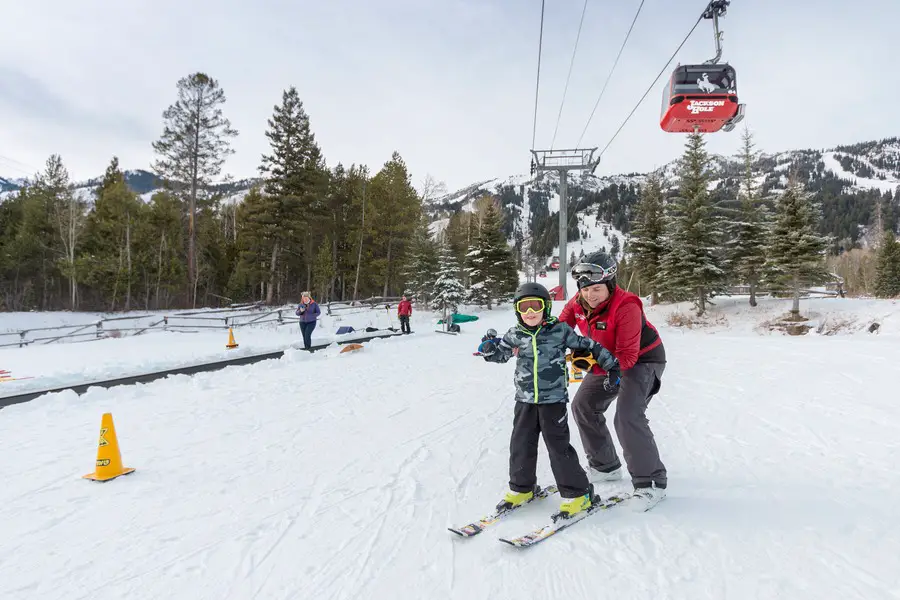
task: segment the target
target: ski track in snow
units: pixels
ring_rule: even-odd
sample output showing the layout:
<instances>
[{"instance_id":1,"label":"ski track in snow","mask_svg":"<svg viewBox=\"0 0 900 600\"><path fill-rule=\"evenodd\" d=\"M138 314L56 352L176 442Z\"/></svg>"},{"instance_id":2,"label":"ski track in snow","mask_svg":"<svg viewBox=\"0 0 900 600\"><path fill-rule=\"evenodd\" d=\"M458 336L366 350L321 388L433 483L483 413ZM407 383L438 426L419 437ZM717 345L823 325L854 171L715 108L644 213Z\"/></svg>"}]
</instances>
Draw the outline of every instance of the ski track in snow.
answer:
<instances>
[{"instance_id":1,"label":"ski track in snow","mask_svg":"<svg viewBox=\"0 0 900 600\"><path fill-rule=\"evenodd\" d=\"M662 389L647 412L670 477L669 497L649 513L633 514L624 505L601 512L529 550L513 549L496 541L545 522L560 497L538 501L472 539L458 539L445 529L487 514L506 490L513 403L512 364L494 365L470 355L485 327L508 328L512 313L499 309L454 337L424 331L408 338L374 341L355 354L289 352L284 359L122 388L58 394L0 411L0 467L5 475L0 500L0 598L77 600L90 597L224 599L334 599L418 597L463 599L589 597L676 599L813 598L900 599L900 541L892 534L900 482L900 413L890 369L900 360L899 339L779 338L662 330L669 358ZM92 468L100 414L112 411L125 465L138 468L134 474L101 485L78 478ZM537 479L545 485L554 481L541 444ZM597 486L602 496L631 487L624 481ZM585 459L572 416L572 444Z\"/></svg>"}]
</instances>

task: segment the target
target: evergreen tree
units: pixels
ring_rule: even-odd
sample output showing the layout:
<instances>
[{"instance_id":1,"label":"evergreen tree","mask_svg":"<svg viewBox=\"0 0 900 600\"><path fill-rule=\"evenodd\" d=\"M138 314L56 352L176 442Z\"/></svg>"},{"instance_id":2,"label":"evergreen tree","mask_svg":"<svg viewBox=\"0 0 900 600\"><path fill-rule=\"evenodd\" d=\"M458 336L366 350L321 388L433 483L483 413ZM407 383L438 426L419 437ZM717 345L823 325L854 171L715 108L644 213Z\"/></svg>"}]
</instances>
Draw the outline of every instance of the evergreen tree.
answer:
<instances>
[{"instance_id":1,"label":"evergreen tree","mask_svg":"<svg viewBox=\"0 0 900 600\"><path fill-rule=\"evenodd\" d=\"M260 170L265 180L264 194L267 199L263 211L267 220L275 224L264 236L256 240L257 245L268 254L268 274L265 299L268 304L273 302L282 256L285 252L302 257L307 273L307 287L314 264L322 264L317 247L321 241L317 234L321 229L321 222L325 217L328 179L321 151L311 130L310 121L296 88L292 86L283 92L281 106L275 106L273 116L269 119L266 134L271 146L271 154L262 156Z\"/></svg>"},{"instance_id":2,"label":"evergreen tree","mask_svg":"<svg viewBox=\"0 0 900 600\"><path fill-rule=\"evenodd\" d=\"M431 239L428 222L423 215L413 237L406 270L404 274L407 283L406 287L407 295L414 297L423 305L429 303L433 295L435 282L440 267L437 244Z\"/></svg>"},{"instance_id":3,"label":"evergreen tree","mask_svg":"<svg viewBox=\"0 0 900 600\"><path fill-rule=\"evenodd\" d=\"M669 207L670 212L668 228L670 232L667 242L667 249L662 261L661 277L665 290L675 297L687 293L694 298L698 316L705 312L710 293L720 291L723 286L725 272L719 265L717 250L720 244L715 226L716 219L708 189L710 159L705 149L705 143L701 133L693 133L688 136L685 152L681 160L679 179L679 195Z\"/></svg>"},{"instance_id":4,"label":"evergreen tree","mask_svg":"<svg viewBox=\"0 0 900 600\"><path fill-rule=\"evenodd\" d=\"M639 280L647 286L651 292L651 305L657 304L659 300L661 262L665 251L664 237L665 231L665 216L661 176L659 172L654 172L648 178L646 183L641 189L639 200L635 210L635 218L632 224L632 232L629 247L634 258L633 267L640 275Z\"/></svg>"},{"instance_id":5,"label":"evergreen tree","mask_svg":"<svg viewBox=\"0 0 900 600\"><path fill-rule=\"evenodd\" d=\"M886 231L881 237L881 245L878 250L875 283L875 296L882 298L893 298L900 295L900 245L892 231Z\"/></svg>"},{"instance_id":6,"label":"evergreen tree","mask_svg":"<svg viewBox=\"0 0 900 600\"><path fill-rule=\"evenodd\" d=\"M83 282L89 285L110 310L116 310L120 297L124 296L122 307L126 311L131 310L134 292L139 280L138 254L145 250L137 246L138 230L145 208L134 193L126 186L124 174L119 168L118 158L114 157L109 165L99 188L93 209L88 216L82 255L79 259L79 271L83 273Z\"/></svg>"},{"instance_id":7,"label":"evergreen tree","mask_svg":"<svg viewBox=\"0 0 900 600\"><path fill-rule=\"evenodd\" d=\"M145 306L151 306L151 296L153 306L157 309L166 309L170 307L178 291L182 289L187 281L183 257L184 253L182 229L182 206L178 199L168 192L163 191L153 194L149 208L146 241L149 266L148 268Z\"/></svg>"},{"instance_id":8,"label":"evergreen tree","mask_svg":"<svg viewBox=\"0 0 900 600\"><path fill-rule=\"evenodd\" d=\"M403 289L399 276L405 263L410 239L422 213L421 199L412 184L406 164L398 152L394 152L391 158L372 179L369 193L374 208L371 222L378 235L373 241L380 250L381 258L373 262L372 269L381 276L383 283L382 295L388 297L392 289Z\"/></svg>"},{"instance_id":9,"label":"evergreen tree","mask_svg":"<svg viewBox=\"0 0 900 600\"><path fill-rule=\"evenodd\" d=\"M751 133L745 128L742 140L743 144L741 157L743 162L743 170L740 188L740 207L738 218L729 224L729 239L726 243L728 262L739 281L750 286L750 305L755 307L757 287L760 281L765 263L765 255L767 228L766 216L755 185L757 153L754 149Z\"/></svg>"},{"instance_id":10,"label":"evergreen tree","mask_svg":"<svg viewBox=\"0 0 900 600\"><path fill-rule=\"evenodd\" d=\"M467 256L470 282L469 293L469 302L485 306L490 310L493 305L509 297L515 290L518 284L518 275L510 249L504 236L501 215L493 202L487 205L483 213L479 233Z\"/></svg>"},{"instance_id":11,"label":"evergreen tree","mask_svg":"<svg viewBox=\"0 0 900 600\"><path fill-rule=\"evenodd\" d=\"M266 299L268 293L274 292L274 288L271 284L271 275L272 241L276 237L279 224L276 219L277 211L273 206L277 199L270 195L265 195L259 187L255 185L244 197L242 202L236 209L235 219L238 224L236 232L236 250L238 254L235 268L230 277L228 285L229 295L240 297L250 297L261 300Z\"/></svg>"},{"instance_id":12,"label":"evergreen tree","mask_svg":"<svg viewBox=\"0 0 900 600\"><path fill-rule=\"evenodd\" d=\"M765 279L772 288L791 289L793 293L792 318L799 319L799 302L801 286L823 283L830 278L824 267L824 254L828 244L828 239L818 233L821 210L794 175L777 202L766 254Z\"/></svg>"},{"instance_id":13,"label":"evergreen tree","mask_svg":"<svg viewBox=\"0 0 900 600\"><path fill-rule=\"evenodd\" d=\"M238 134L223 115L221 106L225 103L225 96L217 81L202 73L195 73L179 80L177 84L178 100L164 111L164 131L159 140L153 142L153 149L160 157L153 165L154 170L173 189L188 200L187 222L188 226L188 262L189 296L191 307L196 306L198 279L197 250L196 246L197 230L196 222L198 201L204 199L214 178L218 177L226 157L233 153L229 140Z\"/></svg>"},{"instance_id":14,"label":"evergreen tree","mask_svg":"<svg viewBox=\"0 0 900 600\"><path fill-rule=\"evenodd\" d=\"M619 237L613 234L610 249L610 254L613 259L617 259L620 251L621 250Z\"/></svg>"},{"instance_id":15,"label":"evergreen tree","mask_svg":"<svg viewBox=\"0 0 900 600\"><path fill-rule=\"evenodd\" d=\"M431 305L433 310L442 310L445 316L455 311L459 304L464 300L466 291L460 279L461 269L457 259L447 242L441 244L439 252L439 261L440 269L435 280Z\"/></svg>"},{"instance_id":16,"label":"evergreen tree","mask_svg":"<svg viewBox=\"0 0 900 600\"><path fill-rule=\"evenodd\" d=\"M77 196L71 184L68 172L64 165L60 156L54 154L48 158L45 171L38 176L35 187L38 194L43 196L49 211L59 242L59 255L60 272L69 279L70 309L76 311L78 300L78 276L76 264L76 258L86 219L87 211L86 203Z\"/></svg>"}]
</instances>

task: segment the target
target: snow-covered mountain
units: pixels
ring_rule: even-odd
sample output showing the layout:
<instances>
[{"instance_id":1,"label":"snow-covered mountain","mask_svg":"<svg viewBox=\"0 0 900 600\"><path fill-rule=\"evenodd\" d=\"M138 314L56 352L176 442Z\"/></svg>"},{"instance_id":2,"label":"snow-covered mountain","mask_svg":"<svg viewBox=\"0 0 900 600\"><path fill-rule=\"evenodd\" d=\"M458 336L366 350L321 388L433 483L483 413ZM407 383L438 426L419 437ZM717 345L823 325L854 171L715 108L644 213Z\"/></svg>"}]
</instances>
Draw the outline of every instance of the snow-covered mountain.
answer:
<instances>
[{"instance_id":1,"label":"snow-covered mountain","mask_svg":"<svg viewBox=\"0 0 900 600\"><path fill-rule=\"evenodd\" d=\"M146 202L150 202L153 195L161 189L158 177L154 174L145 170L124 170L126 183L131 190L136 193ZM250 178L232 182L224 183L214 186L213 191L222 194L224 203L240 201L253 185L261 180L254 178ZM89 204L95 199L96 191L102 182L103 177L101 176L73 183L73 187L77 196ZM7 179L0 176L0 202L16 193L28 182L24 179Z\"/></svg>"},{"instance_id":2,"label":"snow-covered mountain","mask_svg":"<svg viewBox=\"0 0 900 600\"><path fill-rule=\"evenodd\" d=\"M875 198L890 193L896 205L900 200L900 138L896 137L820 150L794 150L759 154L757 183L764 196L774 194L784 189L790 173L795 172L806 181L811 193L822 195L840 212L845 205L863 204L854 208L853 215L859 228L859 239L864 238L869 222L872 204ZM477 199L487 194L498 197L507 212L514 216L514 230L524 238L542 233L529 230L530 197L547 195L547 208L551 215L559 211L558 176L551 171L541 176L517 175L478 182L433 200L429 207L435 218L431 231L439 232L448 224L450 214L460 211L472 211ZM637 191L646 179L648 173L634 173L608 176L578 175L570 172L568 184L571 224L573 203L581 231L604 225L624 241ZM712 155L710 190L722 197L735 197L743 166L739 156ZM678 157L660 168L671 194L677 185ZM582 240L591 246L596 233L588 230ZM833 216L825 206L826 227ZM601 244L609 245L612 239L602 235ZM837 217L848 217L845 211Z\"/></svg>"}]
</instances>

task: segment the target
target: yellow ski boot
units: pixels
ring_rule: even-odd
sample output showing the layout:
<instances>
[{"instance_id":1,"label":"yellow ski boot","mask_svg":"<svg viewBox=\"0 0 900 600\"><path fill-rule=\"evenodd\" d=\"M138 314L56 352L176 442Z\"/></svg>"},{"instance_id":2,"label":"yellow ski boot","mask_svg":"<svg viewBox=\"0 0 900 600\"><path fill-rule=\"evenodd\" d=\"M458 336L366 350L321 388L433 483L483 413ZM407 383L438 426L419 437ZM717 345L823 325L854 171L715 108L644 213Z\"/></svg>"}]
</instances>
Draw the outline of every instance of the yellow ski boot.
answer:
<instances>
[{"instance_id":1,"label":"yellow ski boot","mask_svg":"<svg viewBox=\"0 0 900 600\"><path fill-rule=\"evenodd\" d=\"M499 510L506 510L516 508L533 499L534 495L534 490L527 492L516 492L512 490L508 490L502 501L495 507Z\"/></svg>"},{"instance_id":2,"label":"yellow ski boot","mask_svg":"<svg viewBox=\"0 0 900 600\"><path fill-rule=\"evenodd\" d=\"M573 498L563 498L557 518L569 518L581 512L588 510L592 506L593 488L590 484L588 493L584 495Z\"/></svg>"}]
</instances>

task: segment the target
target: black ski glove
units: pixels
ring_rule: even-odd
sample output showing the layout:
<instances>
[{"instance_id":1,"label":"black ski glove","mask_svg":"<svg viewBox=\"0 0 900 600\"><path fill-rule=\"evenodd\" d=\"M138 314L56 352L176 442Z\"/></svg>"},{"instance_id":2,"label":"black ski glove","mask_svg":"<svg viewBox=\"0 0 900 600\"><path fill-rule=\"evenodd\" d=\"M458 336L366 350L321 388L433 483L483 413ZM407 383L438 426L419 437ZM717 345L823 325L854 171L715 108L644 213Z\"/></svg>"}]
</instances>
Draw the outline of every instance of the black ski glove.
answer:
<instances>
[{"instance_id":1,"label":"black ski glove","mask_svg":"<svg viewBox=\"0 0 900 600\"><path fill-rule=\"evenodd\" d=\"M484 341L479 345L478 350L479 353L484 356L489 356L493 355L496 351L497 347L497 341L490 339Z\"/></svg>"},{"instance_id":2,"label":"black ski glove","mask_svg":"<svg viewBox=\"0 0 900 600\"><path fill-rule=\"evenodd\" d=\"M618 364L616 364L615 368L608 370L607 375L603 383L604 390L610 393L617 393L620 385L621 375Z\"/></svg>"},{"instance_id":3,"label":"black ski glove","mask_svg":"<svg viewBox=\"0 0 900 600\"><path fill-rule=\"evenodd\" d=\"M495 329L492 328L487 330L485 335L482 338L477 353L485 357L491 356L495 353L500 342L500 340Z\"/></svg>"}]
</instances>

